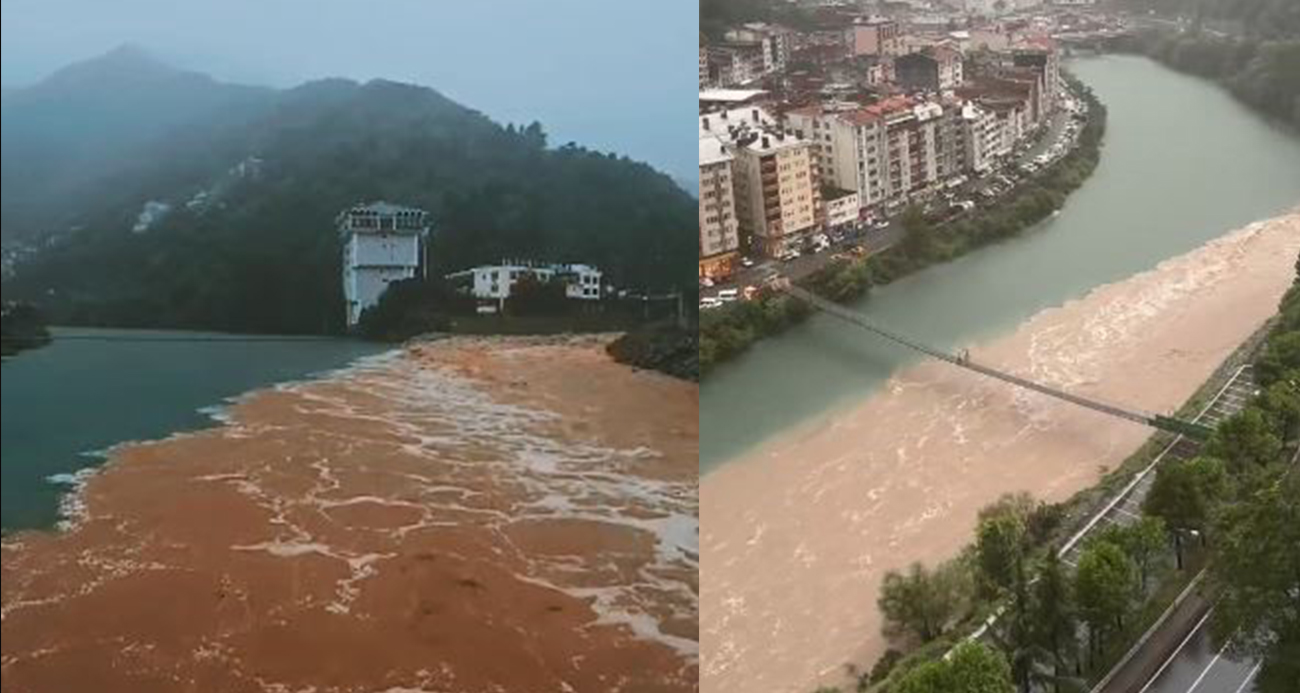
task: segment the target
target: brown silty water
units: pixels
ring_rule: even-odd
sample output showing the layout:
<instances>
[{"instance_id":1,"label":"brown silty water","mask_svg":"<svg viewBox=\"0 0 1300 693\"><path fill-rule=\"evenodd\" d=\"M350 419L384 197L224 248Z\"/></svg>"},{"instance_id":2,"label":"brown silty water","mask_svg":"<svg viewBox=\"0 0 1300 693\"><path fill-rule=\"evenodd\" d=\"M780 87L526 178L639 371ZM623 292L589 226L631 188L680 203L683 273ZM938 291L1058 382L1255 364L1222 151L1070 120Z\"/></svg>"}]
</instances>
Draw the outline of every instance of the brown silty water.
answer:
<instances>
[{"instance_id":1,"label":"brown silty water","mask_svg":"<svg viewBox=\"0 0 1300 693\"><path fill-rule=\"evenodd\" d=\"M870 666L886 647L875 602L883 573L919 561L932 565L957 554L970 540L977 511L1006 492L1027 491L1047 501L1059 501L1098 481L1100 472L1123 461L1151 434L1148 429L939 363L925 362L901 371L874 395L711 472L701 480L702 521L701 688L705 692L758 691L807 693L821 684L844 684L846 663ZM1188 399L1234 349L1276 312L1278 301L1291 282L1300 241L1300 212L1240 230L1145 273L1096 289L1083 298L1036 315L1010 335L970 350L974 360L1074 392L1150 412L1170 412Z\"/></svg>"},{"instance_id":2,"label":"brown silty water","mask_svg":"<svg viewBox=\"0 0 1300 693\"><path fill-rule=\"evenodd\" d=\"M458 339L412 347L365 361L322 380L260 391L233 405L217 429L119 448L70 505L75 515L66 531L12 536L3 545L3 689L8 693L295 692L416 693L422 691L684 691L697 689L698 391L695 385L613 364L603 353L604 338Z\"/></svg>"}]
</instances>

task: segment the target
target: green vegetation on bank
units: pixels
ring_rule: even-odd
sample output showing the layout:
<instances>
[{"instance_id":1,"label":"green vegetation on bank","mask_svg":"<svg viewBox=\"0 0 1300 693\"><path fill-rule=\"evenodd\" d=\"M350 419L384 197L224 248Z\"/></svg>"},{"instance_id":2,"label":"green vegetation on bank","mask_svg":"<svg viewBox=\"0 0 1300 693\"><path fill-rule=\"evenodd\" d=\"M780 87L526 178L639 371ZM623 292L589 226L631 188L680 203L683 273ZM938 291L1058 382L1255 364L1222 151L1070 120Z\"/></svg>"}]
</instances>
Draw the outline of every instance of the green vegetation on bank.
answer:
<instances>
[{"instance_id":1,"label":"green vegetation on bank","mask_svg":"<svg viewBox=\"0 0 1300 693\"><path fill-rule=\"evenodd\" d=\"M898 648L888 651L870 672L858 674L858 691L894 692L943 688L912 688L914 676L929 681L932 664L996 609L1001 612L984 639L1007 665L1011 681L977 690L1084 689L1103 676L1204 565L1208 565L1208 587L1218 598L1213 625L1216 640L1263 662L1255 685L1265 693L1289 692L1300 675L1300 550L1300 476L1292 463L1300 445L1300 259L1296 261L1296 281L1282 302L1279 315L1254 359L1261 394L1234 416L1221 423L1196 458L1182 462L1172 457L1159 467L1140 519L1126 526L1110 526L1086 540L1072 573L1057 557L1057 543L1071 530L1063 521L1066 506L1036 503L1026 494L1007 496L980 513L973 543L956 558L931 570L920 564L885 575L878 603L886 622L884 632Z\"/></svg>"},{"instance_id":2,"label":"green vegetation on bank","mask_svg":"<svg viewBox=\"0 0 1300 693\"><path fill-rule=\"evenodd\" d=\"M5 305L0 313L0 352L5 356L13 355L23 350L41 346L51 341L43 316L29 304L13 303Z\"/></svg>"},{"instance_id":3,"label":"green vegetation on bank","mask_svg":"<svg viewBox=\"0 0 1300 693\"><path fill-rule=\"evenodd\" d=\"M1265 39L1294 38L1300 37L1300 4L1292 0L1110 0L1110 4L1116 8L1144 14L1153 13L1159 17L1180 19L1189 22L1198 27L1207 26L1239 35Z\"/></svg>"},{"instance_id":4,"label":"green vegetation on bank","mask_svg":"<svg viewBox=\"0 0 1300 693\"><path fill-rule=\"evenodd\" d=\"M1300 259L1296 262L1296 281L1282 303L1279 318L1256 365L1256 379L1264 391L1248 408L1221 428L1226 434L1208 445L1206 454L1221 461L1229 474L1226 493L1209 493L1209 586L1219 598L1212 624L1217 642L1230 642L1233 652L1253 656L1262 662L1255 686L1263 693L1294 691L1295 682L1300 680L1300 470L1295 469L1296 452L1300 445Z\"/></svg>"},{"instance_id":5,"label":"green vegetation on bank","mask_svg":"<svg viewBox=\"0 0 1300 693\"><path fill-rule=\"evenodd\" d=\"M1051 215L1062 206L1069 193L1081 186L1098 164L1105 127L1105 108L1086 86L1071 78L1072 88L1088 102L1088 120L1080 133L1078 145L1073 151L1020 186L990 208L979 210L955 221L932 225L917 208L909 209L901 218L907 235L902 243L864 259L839 259L798 282L801 286L838 302L851 301L867 293L873 285L883 285L931 265L951 260L972 250L1014 236ZM751 301L739 301L703 312L700 330L700 363L702 374L745 351L758 340L783 331L807 318L811 311L803 303L772 291L763 291Z\"/></svg>"},{"instance_id":6,"label":"green vegetation on bank","mask_svg":"<svg viewBox=\"0 0 1300 693\"><path fill-rule=\"evenodd\" d=\"M630 331L607 346L607 351L615 361L639 368L654 370L687 380L699 381L699 348L698 331L692 326L682 326L673 320L641 327Z\"/></svg>"}]
</instances>

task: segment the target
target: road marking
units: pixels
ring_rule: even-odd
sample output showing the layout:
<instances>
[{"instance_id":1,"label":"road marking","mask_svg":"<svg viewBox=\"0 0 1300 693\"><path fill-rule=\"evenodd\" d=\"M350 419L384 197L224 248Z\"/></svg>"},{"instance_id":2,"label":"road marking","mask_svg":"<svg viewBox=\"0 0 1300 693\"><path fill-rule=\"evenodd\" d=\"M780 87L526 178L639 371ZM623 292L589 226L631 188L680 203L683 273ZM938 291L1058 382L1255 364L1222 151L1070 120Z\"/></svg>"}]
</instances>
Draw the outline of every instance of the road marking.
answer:
<instances>
[{"instance_id":1,"label":"road marking","mask_svg":"<svg viewBox=\"0 0 1300 693\"><path fill-rule=\"evenodd\" d=\"M1241 693L1245 688L1253 679L1258 672L1262 665L1262 661L1256 664L1254 668L1249 673L1238 688L1236 689L1235 693Z\"/></svg>"},{"instance_id":2,"label":"road marking","mask_svg":"<svg viewBox=\"0 0 1300 693\"><path fill-rule=\"evenodd\" d=\"M1157 671L1138 693L1146 693L1174 659L1178 656L1186 645L1200 629L1212 613L1213 607L1206 612L1179 645L1177 649L1169 656Z\"/></svg>"},{"instance_id":3,"label":"road marking","mask_svg":"<svg viewBox=\"0 0 1300 693\"><path fill-rule=\"evenodd\" d=\"M1193 683L1186 693L1193 693L1216 663L1220 660L1223 654L1227 649L1229 647L1230 641L1225 643L1220 650Z\"/></svg>"}]
</instances>

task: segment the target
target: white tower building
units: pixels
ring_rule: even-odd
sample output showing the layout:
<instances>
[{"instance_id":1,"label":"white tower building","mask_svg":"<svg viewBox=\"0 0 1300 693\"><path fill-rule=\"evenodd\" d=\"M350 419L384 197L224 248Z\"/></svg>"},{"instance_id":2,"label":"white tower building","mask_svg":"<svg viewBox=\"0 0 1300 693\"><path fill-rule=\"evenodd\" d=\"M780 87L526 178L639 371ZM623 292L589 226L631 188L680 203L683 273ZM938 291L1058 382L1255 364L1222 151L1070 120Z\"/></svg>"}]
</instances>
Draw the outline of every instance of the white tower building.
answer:
<instances>
[{"instance_id":1,"label":"white tower building","mask_svg":"<svg viewBox=\"0 0 1300 693\"><path fill-rule=\"evenodd\" d=\"M429 229L426 212L416 208L400 206L382 201L353 207L342 212L337 219L337 228L344 241L342 271L347 323L348 328L354 327L365 309L376 304L390 283L425 275L427 268L426 251Z\"/></svg>"}]
</instances>

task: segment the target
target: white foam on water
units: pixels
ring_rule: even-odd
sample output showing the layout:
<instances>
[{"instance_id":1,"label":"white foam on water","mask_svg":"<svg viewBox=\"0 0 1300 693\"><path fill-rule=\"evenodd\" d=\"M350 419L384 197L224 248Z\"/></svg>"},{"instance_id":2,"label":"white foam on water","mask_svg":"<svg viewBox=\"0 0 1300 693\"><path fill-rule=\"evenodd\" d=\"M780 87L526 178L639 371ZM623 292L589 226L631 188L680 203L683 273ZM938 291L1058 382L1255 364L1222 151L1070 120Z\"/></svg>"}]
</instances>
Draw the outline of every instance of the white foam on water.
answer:
<instances>
[{"instance_id":1,"label":"white foam on water","mask_svg":"<svg viewBox=\"0 0 1300 693\"><path fill-rule=\"evenodd\" d=\"M637 579L627 584L600 586L568 584L563 576L582 583L570 556L525 555L529 568L520 578L586 600L598 614L598 623L624 625L636 635L660 642L690 658L698 657L698 643L663 632L652 613L669 613L673 619L695 620L698 606L694 586L674 576L698 574L699 542L697 489L693 483L646 478L627 471L639 462L660 457L662 453L645 447L618 449L564 439L549 427L561 420L555 413L496 401L472 382L451 372L390 355L362 360L333 377L327 389L305 384L286 384L279 389L299 395L299 411L371 423L407 442L399 446L404 453L429 458L434 468L470 466L476 479L486 475L514 489L520 498L511 510L494 512L474 506L478 490L457 487L444 477L434 483L411 478L427 497L439 498L429 509L471 513L489 525L504 528L511 524L554 520L594 522L643 533L653 540L653 551L637 569ZM446 525L429 516L401 532Z\"/></svg>"}]
</instances>

